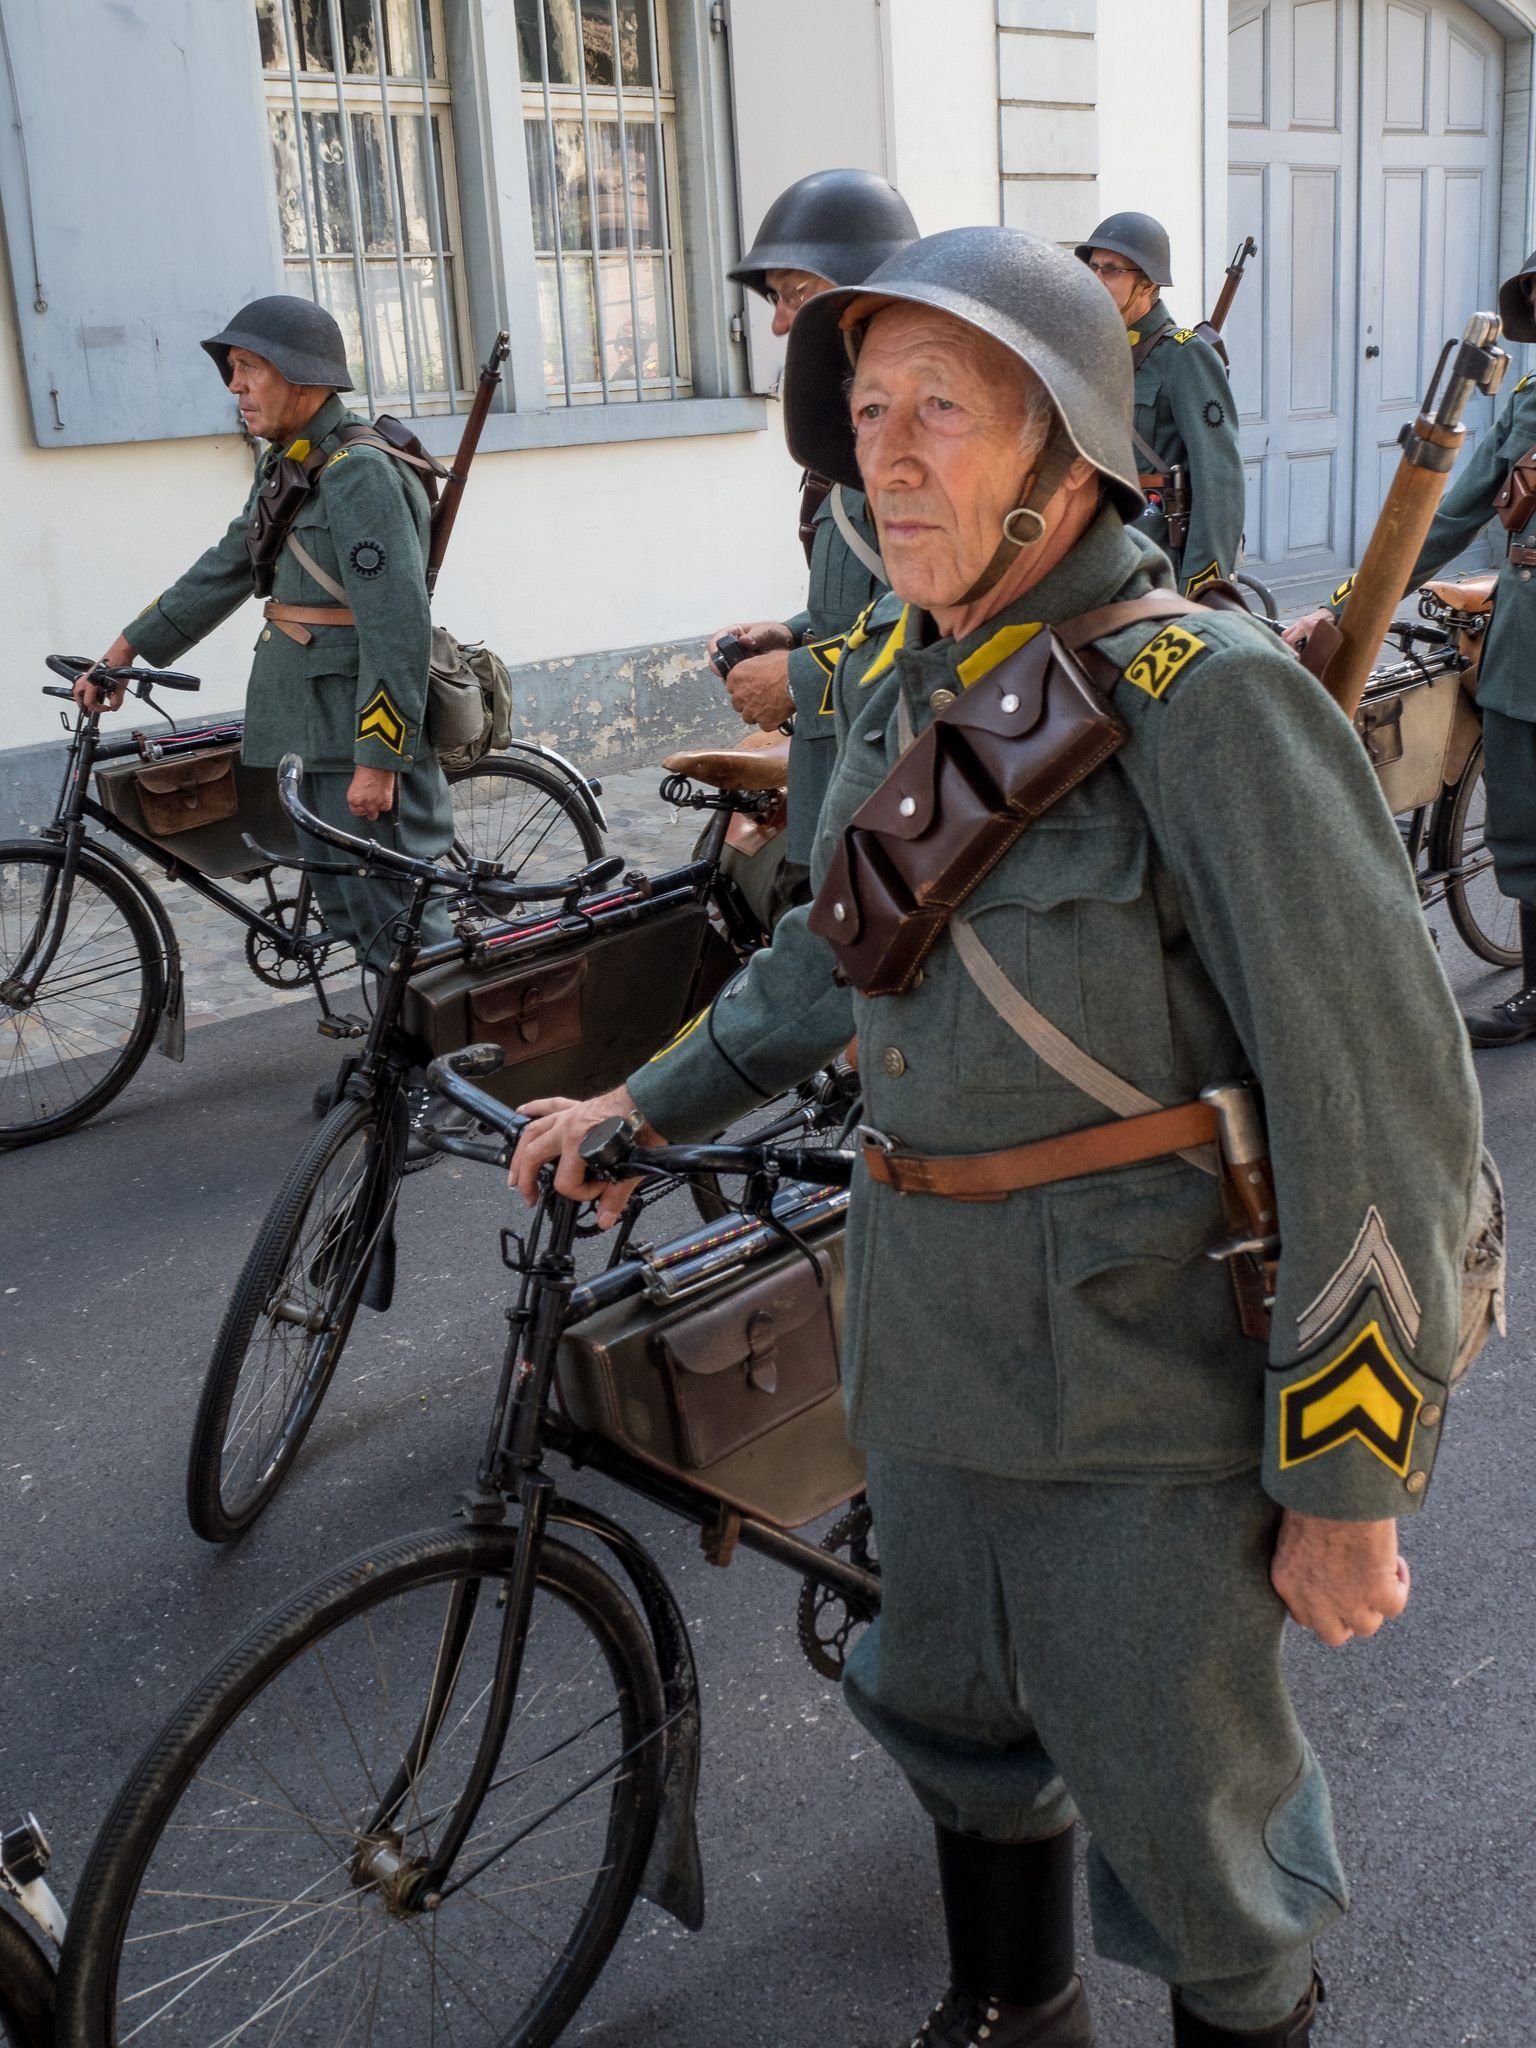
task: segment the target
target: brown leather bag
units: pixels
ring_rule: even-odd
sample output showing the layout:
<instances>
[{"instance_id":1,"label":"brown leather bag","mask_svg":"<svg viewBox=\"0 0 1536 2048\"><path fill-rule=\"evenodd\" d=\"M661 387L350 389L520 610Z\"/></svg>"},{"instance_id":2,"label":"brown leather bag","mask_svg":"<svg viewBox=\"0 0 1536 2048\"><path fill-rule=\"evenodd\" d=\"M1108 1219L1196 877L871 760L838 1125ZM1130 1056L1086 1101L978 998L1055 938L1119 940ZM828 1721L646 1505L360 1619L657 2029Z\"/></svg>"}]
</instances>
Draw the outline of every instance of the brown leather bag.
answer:
<instances>
[{"instance_id":1,"label":"brown leather bag","mask_svg":"<svg viewBox=\"0 0 1536 2048\"><path fill-rule=\"evenodd\" d=\"M1051 631L1043 630L943 711L903 754L887 778L850 820L810 914L810 928L833 944L841 977L869 996L901 994L909 989L952 912L1031 824L1124 744L1129 732L1072 651Z\"/></svg>"},{"instance_id":2,"label":"brown leather bag","mask_svg":"<svg viewBox=\"0 0 1536 2048\"><path fill-rule=\"evenodd\" d=\"M165 838L234 816L238 802L234 772L241 748L236 744L185 755L177 760L137 769L134 782L146 831L154 837Z\"/></svg>"},{"instance_id":3,"label":"brown leather bag","mask_svg":"<svg viewBox=\"0 0 1536 2048\"><path fill-rule=\"evenodd\" d=\"M1536 447L1532 447L1513 464L1494 501L1494 508L1501 523L1509 533L1521 533L1536 516Z\"/></svg>"},{"instance_id":4,"label":"brown leather bag","mask_svg":"<svg viewBox=\"0 0 1536 2048\"><path fill-rule=\"evenodd\" d=\"M553 959L501 981L473 989L469 996L469 1012L475 1041L493 1042L503 1049L505 1064L513 1064L578 1045L582 1035L582 993L589 965L584 954L571 959Z\"/></svg>"}]
</instances>

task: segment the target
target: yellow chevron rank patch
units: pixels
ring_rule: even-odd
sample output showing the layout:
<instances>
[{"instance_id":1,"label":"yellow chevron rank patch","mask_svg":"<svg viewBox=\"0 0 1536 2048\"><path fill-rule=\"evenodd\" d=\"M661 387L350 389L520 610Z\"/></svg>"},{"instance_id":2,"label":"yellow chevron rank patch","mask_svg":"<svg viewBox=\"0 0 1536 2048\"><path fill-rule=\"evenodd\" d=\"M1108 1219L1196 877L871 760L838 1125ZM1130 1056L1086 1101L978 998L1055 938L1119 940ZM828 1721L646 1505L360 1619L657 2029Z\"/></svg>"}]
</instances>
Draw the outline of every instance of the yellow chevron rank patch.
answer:
<instances>
[{"instance_id":1,"label":"yellow chevron rank patch","mask_svg":"<svg viewBox=\"0 0 1536 2048\"><path fill-rule=\"evenodd\" d=\"M1193 338L1195 331L1191 329L1175 330L1171 338L1177 344L1183 345Z\"/></svg>"},{"instance_id":2,"label":"yellow chevron rank patch","mask_svg":"<svg viewBox=\"0 0 1536 2048\"><path fill-rule=\"evenodd\" d=\"M376 739L393 753L402 754L407 731L406 723L382 687L368 702L359 717L356 738L360 740Z\"/></svg>"},{"instance_id":3,"label":"yellow chevron rank patch","mask_svg":"<svg viewBox=\"0 0 1536 2048\"><path fill-rule=\"evenodd\" d=\"M1189 577L1186 582L1185 595L1192 597L1196 596L1204 589L1221 579L1220 563L1213 559L1207 566Z\"/></svg>"},{"instance_id":4,"label":"yellow chevron rank patch","mask_svg":"<svg viewBox=\"0 0 1536 2048\"><path fill-rule=\"evenodd\" d=\"M1353 590L1356 578L1352 575L1344 580L1334 591L1330 600L1331 605L1337 607L1347 602Z\"/></svg>"},{"instance_id":5,"label":"yellow chevron rank patch","mask_svg":"<svg viewBox=\"0 0 1536 2048\"><path fill-rule=\"evenodd\" d=\"M1354 1439L1401 1477L1406 1477L1421 1398L1388 1347L1379 1323L1373 1321L1333 1360L1309 1378L1286 1389L1281 1398L1280 1468L1288 1470Z\"/></svg>"},{"instance_id":6,"label":"yellow chevron rank patch","mask_svg":"<svg viewBox=\"0 0 1536 2048\"><path fill-rule=\"evenodd\" d=\"M1170 626L1157 634L1123 671L1124 680L1156 699L1161 699L1176 676L1207 644L1180 626Z\"/></svg>"},{"instance_id":7,"label":"yellow chevron rank patch","mask_svg":"<svg viewBox=\"0 0 1536 2048\"><path fill-rule=\"evenodd\" d=\"M674 1036L653 1055L647 1063L654 1064L658 1063L682 1045L701 1025L708 1014L707 1006L685 1024Z\"/></svg>"}]
</instances>

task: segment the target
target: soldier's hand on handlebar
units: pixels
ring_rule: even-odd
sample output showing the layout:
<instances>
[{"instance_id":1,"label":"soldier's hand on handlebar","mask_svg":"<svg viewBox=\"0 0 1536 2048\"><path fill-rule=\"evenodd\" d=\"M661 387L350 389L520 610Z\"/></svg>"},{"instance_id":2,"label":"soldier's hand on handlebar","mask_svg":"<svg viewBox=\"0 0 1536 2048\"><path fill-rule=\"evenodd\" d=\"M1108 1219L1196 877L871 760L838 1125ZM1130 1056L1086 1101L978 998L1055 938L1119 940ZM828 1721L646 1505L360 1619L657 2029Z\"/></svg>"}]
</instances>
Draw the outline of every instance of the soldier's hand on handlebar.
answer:
<instances>
[{"instance_id":1,"label":"soldier's hand on handlebar","mask_svg":"<svg viewBox=\"0 0 1536 2048\"><path fill-rule=\"evenodd\" d=\"M95 669L84 672L74 683L72 692L75 703L87 711L118 711L127 693L127 685L120 683L98 684L92 680ZM136 659L136 649L121 634L100 659L100 667L130 667Z\"/></svg>"},{"instance_id":2,"label":"soldier's hand on handlebar","mask_svg":"<svg viewBox=\"0 0 1536 2048\"><path fill-rule=\"evenodd\" d=\"M1327 607L1321 607L1303 615L1284 628L1282 636L1286 644L1298 652L1305 646L1310 635L1321 623L1333 621L1334 615Z\"/></svg>"},{"instance_id":3,"label":"soldier's hand on handlebar","mask_svg":"<svg viewBox=\"0 0 1536 2048\"><path fill-rule=\"evenodd\" d=\"M1396 1520L1349 1522L1306 1515L1287 1508L1283 1514L1269 1575L1292 1620L1330 1647L1339 1647L1352 1638L1373 1636L1385 1621L1394 1619L1406 1609L1411 1586L1409 1568L1398 1552Z\"/></svg>"},{"instance_id":4,"label":"soldier's hand on handlebar","mask_svg":"<svg viewBox=\"0 0 1536 2048\"><path fill-rule=\"evenodd\" d=\"M781 649L786 651L795 645L794 637L782 622L765 621L754 623L743 623L724 627L710 637L707 643L707 653L712 666L716 666L716 656L720 641L728 636L738 639L753 655Z\"/></svg>"},{"instance_id":5,"label":"soldier's hand on handlebar","mask_svg":"<svg viewBox=\"0 0 1536 2048\"><path fill-rule=\"evenodd\" d=\"M735 709L745 722L768 732L776 731L793 713L794 701L788 683L789 653L778 649L740 661L726 678L725 687Z\"/></svg>"},{"instance_id":6,"label":"soldier's hand on handlebar","mask_svg":"<svg viewBox=\"0 0 1536 2048\"><path fill-rule=\"evenodd\" d=\"M560 1097L533 1100L518 1107L530 1120L518 1140L508 1180L530 1206L538 1199L537 1181L540 1170L548 1161L559 1161L555 1176L555 1191L572 1198L597 1201L597 1221L606 1229L619 1221L635 1183L591 1179L578 1148L593 1127L615 1116L633 1118L638 1113L626 1086L583 1101ZM663 1142L658 1133L644 1128L639 1142L653 1145Z\"/></svg>"},{"instance_id":7,"label":"soldier's hand on handlebar","mask_svg":"<svg viewBox=\"0 0 1536 2048\"><path fill-rule=\"evenodd\" d=\"M347 792L348 811L355 817L374 821L390 812L394 804L397 778L393 771L360 765L355 768Z\"/></svg>"}]
</instances>

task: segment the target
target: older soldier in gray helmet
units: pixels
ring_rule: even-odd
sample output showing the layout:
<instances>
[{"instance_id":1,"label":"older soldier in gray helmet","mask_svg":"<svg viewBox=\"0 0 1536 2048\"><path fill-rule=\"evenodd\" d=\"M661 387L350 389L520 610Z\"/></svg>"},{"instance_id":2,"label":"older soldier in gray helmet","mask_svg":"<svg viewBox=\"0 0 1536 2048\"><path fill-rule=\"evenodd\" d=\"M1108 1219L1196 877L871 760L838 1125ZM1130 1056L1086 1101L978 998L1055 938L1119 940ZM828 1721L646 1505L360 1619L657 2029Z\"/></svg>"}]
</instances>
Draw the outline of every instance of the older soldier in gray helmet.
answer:
<instances>
[{"instance_id":1,"label":"older soldier in gray helmet","mask_svg":"<svg viewBox=\"0 0 1536 2048\"><path fill-rule=\"evenodd\" d=\"M242 759L272 769L291 750L304 756L306 803L325 820L420 858L438 859L452 844L452 811L445 779L424 733L430 640L425 568L429 529L429 499L411 458L378 443L337 394L352 388L341 331L331 315L305 298L277 294L252 302L202 345L231 389L248 432L267 443L244 507L221 538L124 628L102 660L169 666L255 594L266 598L248 689ZM400 885L382 878L316 875L313 882L330 931L375 965L382 936L402 900ZM429 944L450 935L446 913L434 904L424 927ZM102 694L87 674L75 688L81 702L96 702ZM107 700L114 711L123 699L120 687Z\"/></svg>"},{"instance_id":2,"label":"older soldier in gray helmet","mask_svg":"<svg viewBox=\"0 0 1536 2048\"><path fill-rule=\"evenodd\" d=\"M830 684L843 636L866 607L887 588L876 535L861 492L808 472L802 480L800 528L810 571L806 608L790 620L737 624L710 638L712 659L725 632L733 633L751 652L731 669L725 686L744 721L769 732L792 718L787 831L749 862L729 856L729 869L767 925L790 903L805 900L816 820L831 772L834 728ZM729 274L769 301L775 335L786 336L799 309L824 289L858 282L918 235L907 203L887 181L865 170L837 168L815 172L785 189L768 209L753 245Z\"/></svg>"},{"instance_id":3,"label":"older soldier in gray helmet","mask_svg":"<svg viewBox=\"0 0 1536 2048\"><path fill-rule=\"evenodd\" d=\"M714 1131L859 1036L868 1121L850 1214L844 1366L852 1438L865 1449L883 1571L883 1612L851 1654L848 1704L901 1766L936 1827L952 1982L916 2036L921 2048L1084 2048L1093 2037L1072 1934L1072 1826L1083 1817L1098 1949L1171 1984L1179 2048L1301 2048L1313 2033L1315 1940L1345 1904L1325 1784L1288 1699L1280 1659L1285 1614L1332 1646L1372 1634L1408 1601L1396 1519L1424 1502L1457 1341L1460 1263L1479 1165L1478 1098L1391 819L1350 725L1289 655L1243 615L1197 608L1168 590L1165 559L1126 530L1137 510L1125 334L1105 294L1069 254L1011 229L938 234L802 312L791 338L785 402L790 445L803 462L867 490L894 587L845 650L837 675L838 758L814 853L818 893L683 1037L603 1099L534 1103L514 1168L526 1193L542 1160L612 1216L621 1194L589 1179L576 1147L595 1122L619 1112L677 1140ZM1262 1085L1273 1185L1218 1176L1209 1086L1239 1122ZM1234 1245L1226 1201L1243 1185L1282 1241L1276 1273ZM949 918L890 882L929 864L968 877ZM1007 839L989 773L1024 774L1032 777ZM895 950L926 931L921 967Z\"/></svg>"},{"instance_id":4,"label":"older soldier in gray helmet","mask_svg":"<svg viewBox=\"0 0 1536 2048\"><path fill-rule=\"evenodd\" d=\"M1076 251L1108 292L1126 328L1135 376L1133 433L1139 482L1150 501L1141 523L1169 556L1179 585L1188 595L1234 572L1241 545L1245 507L1244 475L1236 430L1235 410L1221 357L1197 331L1177 328L1160 292L1173 281L1168 232L1154 217L1138 212L1120 212L1101 222Z\"/></svg>"}]
</instances>

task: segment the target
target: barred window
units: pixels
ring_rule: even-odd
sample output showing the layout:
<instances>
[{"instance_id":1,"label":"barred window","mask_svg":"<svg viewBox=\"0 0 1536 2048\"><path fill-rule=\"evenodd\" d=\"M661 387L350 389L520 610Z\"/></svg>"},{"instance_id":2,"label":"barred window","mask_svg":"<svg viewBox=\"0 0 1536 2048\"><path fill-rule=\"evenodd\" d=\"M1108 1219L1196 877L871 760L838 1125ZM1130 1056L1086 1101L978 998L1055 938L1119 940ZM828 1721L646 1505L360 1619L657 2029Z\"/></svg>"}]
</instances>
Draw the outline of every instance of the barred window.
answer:
<instances>
[{"instance_id":1,"label":"barred window","mask_svg":"<svg viewBox=\"0 0 1536 2048\"><path fill-rule=\"evenodd\" d=\"M515 0L547 403L559 405L675 397L689 386L677 245L676 103L670 71L663 0Z\"/></svg>"},{"instance_id":2,"label":"barred window","mask_svg":"<svg viewBox=\"0 0 1536 2048\"><path fill-rule=\"evenodd\" d=\"M325 305L341 326L354 383L372 412L386 405L421 413L454 409L466 377L461 336L465 333L451 114L440 0L255 0L285 270L290 289Z\"/></svg>"}]
</instances>

